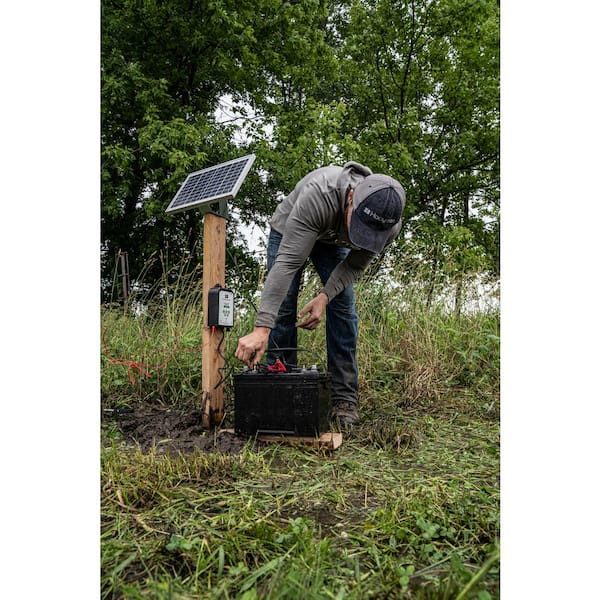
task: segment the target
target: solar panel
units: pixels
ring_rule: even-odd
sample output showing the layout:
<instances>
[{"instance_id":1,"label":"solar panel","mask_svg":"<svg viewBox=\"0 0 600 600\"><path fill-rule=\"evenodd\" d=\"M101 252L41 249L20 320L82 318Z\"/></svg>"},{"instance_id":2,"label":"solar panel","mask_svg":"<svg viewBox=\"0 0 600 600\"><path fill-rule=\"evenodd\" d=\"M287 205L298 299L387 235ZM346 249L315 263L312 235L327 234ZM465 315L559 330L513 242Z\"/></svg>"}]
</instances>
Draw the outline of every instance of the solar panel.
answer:
<instances>
[{"instance_id":1,"label":"solar panel","mask_svg":"<svg viewBox=\"0 0 600 600\"><path fill-rule=\"evenodd\" d=\"M228 200L235 197L255 159L255 155L252 154L226 162L189 174L184 182L167 208L165 213L175 213L215 202Z\"/></svg>"}]
</instances>

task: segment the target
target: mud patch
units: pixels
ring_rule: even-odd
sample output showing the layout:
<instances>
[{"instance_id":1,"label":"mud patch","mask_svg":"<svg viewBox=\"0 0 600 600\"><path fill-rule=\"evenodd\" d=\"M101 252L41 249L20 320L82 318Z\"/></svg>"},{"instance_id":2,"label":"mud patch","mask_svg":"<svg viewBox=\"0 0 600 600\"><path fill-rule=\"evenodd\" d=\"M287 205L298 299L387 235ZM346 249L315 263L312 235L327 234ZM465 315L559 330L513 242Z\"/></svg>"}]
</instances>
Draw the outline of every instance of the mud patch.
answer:
<instances>
[{"instance_id":1,"label":"mud patch","mask_svg":"<svg viewBox=\"0 0 600 600\"><path fill-rule=\"evenodd\" d=\"M165 454L190 453L194 451L211 452L219 452L227 454L236 454L240 452L246 443L246 438L224 431L203 429L201 425L201 412L196 409L181 410L165 408L147 407L140 407L126 412L122 411L114 411L103 417L114 421L125 439L130 442L139 446L144 453L155 447L156 453Z\"/></svg>"}]
</instances>

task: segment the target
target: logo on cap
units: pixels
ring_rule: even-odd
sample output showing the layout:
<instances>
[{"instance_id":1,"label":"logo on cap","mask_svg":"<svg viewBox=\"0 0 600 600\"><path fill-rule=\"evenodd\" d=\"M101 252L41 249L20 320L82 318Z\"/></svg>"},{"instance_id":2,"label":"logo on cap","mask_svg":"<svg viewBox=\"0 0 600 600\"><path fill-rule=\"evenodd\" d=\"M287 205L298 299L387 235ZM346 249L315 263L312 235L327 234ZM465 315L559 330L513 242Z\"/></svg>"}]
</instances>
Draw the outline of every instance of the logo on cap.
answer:
<instances>
[{"instance_id":1,"label":"logo on cap","mask_svg":"<svg viewBox=\"0 0 600 600\"><path fill-rule=\"evenodd\" d=\"M397 222L397 219L383 217L373 211L368 207L364 207L363 212L369 216L377 221L385 225L386 224L392 225Z\"/></svg>"},{"instance_id":2,"label":"logo on cap","mask_svg":"<svg viewBox=\"0 0 600 600\"><path fill-rule=\"evenodd\" d=\"M402 206L399 194L393 188L389 187L384 189L380 189L374 192L362 201L358 208L358 216L363 223L369 227L379 230L387 230L399 221L402 213Z\"/></svg>"}]
</instances>

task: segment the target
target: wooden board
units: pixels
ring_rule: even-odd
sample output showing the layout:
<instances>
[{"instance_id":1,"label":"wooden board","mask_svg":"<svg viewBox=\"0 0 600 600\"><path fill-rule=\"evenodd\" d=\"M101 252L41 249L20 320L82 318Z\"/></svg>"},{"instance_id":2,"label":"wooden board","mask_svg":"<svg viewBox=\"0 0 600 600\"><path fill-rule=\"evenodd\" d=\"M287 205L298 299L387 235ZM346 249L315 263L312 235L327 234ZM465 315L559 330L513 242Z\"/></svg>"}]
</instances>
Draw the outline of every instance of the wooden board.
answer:
<instances>
[{"instance_id":1,"label":"wooden board","mask_svg":"<svg viewBox=\"0 0 600 600\"><path fill-rule=\"evenodd\" d=\"M259 434L255 436L256 440L266 443L277 443L293 445L298 444L311 446L315 448L320 448L334 450L341 446L343 439L342 433L336 432L328 432L321 434L320 438L311 437L282 435L275 435ZM235 433L234 429L223 429L228 433Z\"/></svg>"},{"instance_id":2,"label":"wooden board","mask_svg":"<svg viewBox=\"0 0 600 600\"><path fill-rule=\"evenodd\" d=\"M222 217L208 212L204 217L203 298L203 317L204 321L203 332L202 373L202 423L205 428L220 423L223 417L223 386L217 386L224 366L224 359L218 352L219 343L225 332L218 327L213 334L211 328L207 326L208 304L208 290L218 284L225 286L225 267L226 219Z\"/></svg>"}]
</instances>

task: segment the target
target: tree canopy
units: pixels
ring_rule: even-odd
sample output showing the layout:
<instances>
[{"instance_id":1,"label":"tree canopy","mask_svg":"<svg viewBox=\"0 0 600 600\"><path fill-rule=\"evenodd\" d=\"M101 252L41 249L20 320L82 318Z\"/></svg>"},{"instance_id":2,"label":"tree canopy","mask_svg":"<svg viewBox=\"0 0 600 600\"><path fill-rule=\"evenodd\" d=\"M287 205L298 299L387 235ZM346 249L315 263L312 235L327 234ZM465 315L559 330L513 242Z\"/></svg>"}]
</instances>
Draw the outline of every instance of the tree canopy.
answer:
<instances>
[{"instance_id":1,"label":"tree canopy","mask_svg":"<svg viewBox=\"0 0 600 600\"><path fill-rule=\"evenodd\" d=\"M102 269L104 298L108 297L117 250L128 251L132 277L136 277L153 254L168 253L172 260L200 257L200 218L195 210L169 217L163 212L188 173L253 151L257 156L256 164L233 204L241 222L265 223L281 197L309 170L328 164L356 160L399 179L408 193L403 232L389 254L392 260L401 255L397 277L409 276L415 268L426 268L432 277L478 270L499 275L499 5L497 0L313 0L293 1L271 0L103 0L101 61L102 101ZM256 285L257 267L241 242L233 221L229 258L244 266L246 285ZM230 119L220 117L217 109L225 97L237 109Z\"/></svg>"}]
</instances>

